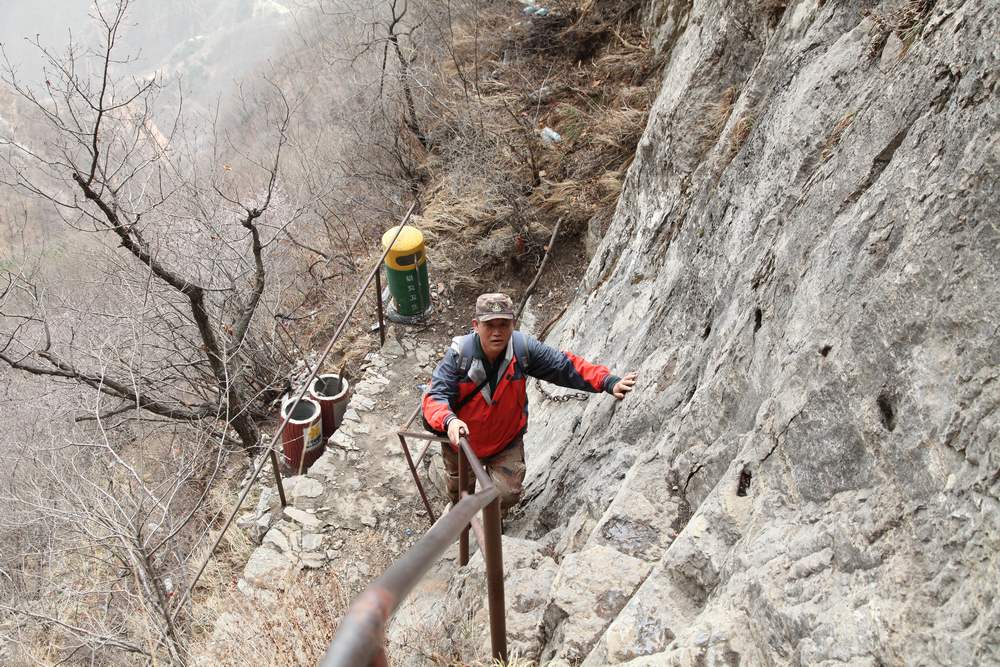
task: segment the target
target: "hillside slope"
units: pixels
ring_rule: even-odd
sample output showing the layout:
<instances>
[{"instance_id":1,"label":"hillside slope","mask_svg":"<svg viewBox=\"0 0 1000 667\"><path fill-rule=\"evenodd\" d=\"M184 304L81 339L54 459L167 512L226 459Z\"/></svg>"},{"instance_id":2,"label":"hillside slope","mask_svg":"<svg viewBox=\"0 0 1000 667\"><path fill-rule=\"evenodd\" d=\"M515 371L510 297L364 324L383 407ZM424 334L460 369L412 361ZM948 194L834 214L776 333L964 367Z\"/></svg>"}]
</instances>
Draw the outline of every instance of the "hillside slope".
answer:
<instances>
[{"instance_id":1,"label":"hillside slope","mask_svg":"<svg viewBox=\"0 0 1000 667\"><path fill-rule=\"evenodd\" d=\"M994 664L1000 661L998 586L1000 543L1000 384L1000 227L996 210L998 171L998 3L956 0L885 2L658 0L650 16L664 68L662 85L609 230L591 262L575 299L547 342L640 374L638 393L620 404L606 397L555 403L533 389L526 509L513 528L507 564L513 647L552 664ZM480 581L473 567L450 586L452 595ZM452 609L460 623L470 595Z\"/></svg>"}]
</instances>

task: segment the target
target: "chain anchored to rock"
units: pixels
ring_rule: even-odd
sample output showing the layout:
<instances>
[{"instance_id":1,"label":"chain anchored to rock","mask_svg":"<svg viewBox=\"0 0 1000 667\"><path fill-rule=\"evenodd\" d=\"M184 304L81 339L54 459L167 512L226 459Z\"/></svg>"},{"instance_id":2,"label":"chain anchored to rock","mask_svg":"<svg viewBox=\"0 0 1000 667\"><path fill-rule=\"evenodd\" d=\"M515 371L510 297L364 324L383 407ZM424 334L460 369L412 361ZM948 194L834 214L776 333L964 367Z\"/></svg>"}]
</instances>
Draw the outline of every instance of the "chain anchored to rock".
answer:
<instances>
[{"instance_id":1,"label":"chain anchored to rock","mask_svg":"<svg viewBox=\"0 0 1000 667\"><path fill-rule=\"evenodd\" d=\"M559 395L554 395L545 389L540 380L536 379L535 381L536 387L543 397L546 400L554 402L564 402L572 400L585 401L591 396L587 393L581 392L575 392Z\"/></svg>"}]
</instances>

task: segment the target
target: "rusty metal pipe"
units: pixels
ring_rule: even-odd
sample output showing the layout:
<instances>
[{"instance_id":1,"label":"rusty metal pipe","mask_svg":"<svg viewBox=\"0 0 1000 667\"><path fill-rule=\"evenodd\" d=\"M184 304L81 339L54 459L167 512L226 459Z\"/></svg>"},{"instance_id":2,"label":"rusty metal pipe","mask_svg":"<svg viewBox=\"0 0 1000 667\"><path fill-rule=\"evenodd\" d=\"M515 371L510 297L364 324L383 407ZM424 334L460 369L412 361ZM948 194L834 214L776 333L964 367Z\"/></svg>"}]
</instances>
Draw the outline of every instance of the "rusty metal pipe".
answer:
<instances>
[{"instance_id":1,"label":"rusty metal pipe","mask_svg":"<svg viewBox=\"0 0 1000 667\"><path fill-rule=\"evenodd\" d=\"M430 521L432 525L435 521L435 516L422 484L419 479L418 471L410 453L409 448L406 442L404 434L400 433L398 436L399 442L411 472L428 515Z\"/></svg>"},{"instance_id":2,"label":"rusty metal pipe","mask_svg":"<svg viewBox=\"0 0 1000 667\"><path fill-rule=\"evenodd\" d=\"M273 474L275 478L276 486L280 502L282 508L287 507L287 501L281 477L279 464L275 450L272 448L269 453Z\"/></svg>"},{"instance_id":3,"label":"rusty metal pipe","mask_svg":"<svg viewBox=\"0 0 1000 667\"><path fill-rule=\"evenodd\" d=\"M459 456L459 499L462 495L466 491L469 485L469 469L466 451L460 447ZM469 558L469 532L468 521L462 530L459 536L459 565L463 566L467 565Z\"/></svg>"},{"instance_id":4,"label":"rusty metal pipe","mask_svg":"<svg viewBox=\"0 0 1000 667\"><path fill-rule=\"evenodd\" d=\"M464 455L466 461L470 466L475 476L482 488L486 488L493 485L492 480L479 460L472 450L467 440L463 437L460 441L460 448Z\"/></svg>"},{"instance_id":5,"label":"rusty metal pipe","mask_svg":"<svg viewBox=\"0 0 1000 667\"><path fill-rule=\"evenodd\" d=\"M435 442L448 443L451 441L446 437L441 437L424 432L404 431L398 431L398 433L408 438L420 439Z\"/></svg>"},{"instance_id":6,"label":"rusty metal pipe","mask_svg":"<svg viewBox=\"0 0 1000 667\"><path fill-rule=\"evenodd\" d=\"M403 600L462 531L466 529L470 521L480 510L498 497L498 490L492 486L478 493L464 498L449 512L442 515L432 528L398 560L394 563L356 599L341 622L336 634L321 663L321 667L354 667L370 664L383 645L385 624Z\"/></svg>"},{"instance_id":7,"label":"rusty metal pipe","mask_svg":"<svg viewBox=\"0 0 1000 667\"><path fill-rule=\"evenodd\" d=\"M491 640L492 657L505 663L508 659L506 640L505 607L504 575L503 568L501 503L499 496L491 501L483 510L483 526L485 547L482 549L486 571Z\"/></svg>"},{"instance_id":8,"label":"rusty metal pipe","mask_svg":"<svg viewBox=\"0 0 1000 667\"><path fill-rule=\"evenodd\" d=\"M379 330L380 340L380 347L385 345L385 335L386 337L383 310L382 292L381 283L381 272L376 270L375 277L375 284L377 304L377 310Z\"/></svg>"}]
</instances>

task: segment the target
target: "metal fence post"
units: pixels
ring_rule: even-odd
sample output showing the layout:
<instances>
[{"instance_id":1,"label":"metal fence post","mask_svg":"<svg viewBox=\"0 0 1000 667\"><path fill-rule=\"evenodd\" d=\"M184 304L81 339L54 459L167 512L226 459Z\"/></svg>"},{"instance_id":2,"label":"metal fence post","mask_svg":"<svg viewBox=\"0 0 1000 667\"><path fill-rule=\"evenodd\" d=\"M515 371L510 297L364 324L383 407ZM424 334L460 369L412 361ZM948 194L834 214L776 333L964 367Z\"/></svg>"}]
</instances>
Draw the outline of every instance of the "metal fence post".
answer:
<instances>
[{"instance_id":1,"label":"metal fence post","mask_svg":"<svg viewBox=\"0 0 1000 667\"><path fill-rule=\"evenodd\" d=\"M381 273L381 266L376 270L375 277L375 284L377 304L377 309L380 340L380 345L384 347L385 339L385 329L383 309L382 291L380 275Z\"/></svg>"},{"instance_id":2,"label":"metal fence post","mask_svg":"<svg viewBox=\"0 0 1000 667\"><path fill-rule=\"evenodd\" d=\"M420 483L418 473L413 460L404 436L402 433L397 433L403 452L412 475L416 483L419 493L432 525L436 519L432 508L423 487Z\"/></svg>"},{"instance_id":3,"label":"metal fence post","mask_svg":"<svg viewBox=\"0 0 1000 667\"><path fill-rule=\"evenodd\" d=\"M272 446L270 450L270 457L279 497L282 508L287 507L287 502L282 479L279 464L276 454Z\"/></svg>"},{"instance_id":4,"label":"metal fence post","mask_svg":"<svg viewBox=\"0 0 1000 667\"><path fill-rule=\"evenodd\" d=\"M508 658L506 640L504 576L503 568L501 502L499 495L483 509L483 525L485 537L484 558L486 571L492 654L493 659L506 662Z\"/></svg>"},{"instance_id":5,"label":"metal fence post","mask_svg":"<svg viewBox=\"0 0 1000 667\"><path fill-rule=\"evenodd\" d=\"M471 473L466 454L463 447L459 447L459 501L466 490ZM468 564L469 558L469 526L466 526L462 531L459 538L459 565L464 566Z\"/></svg>"}]
</instances>

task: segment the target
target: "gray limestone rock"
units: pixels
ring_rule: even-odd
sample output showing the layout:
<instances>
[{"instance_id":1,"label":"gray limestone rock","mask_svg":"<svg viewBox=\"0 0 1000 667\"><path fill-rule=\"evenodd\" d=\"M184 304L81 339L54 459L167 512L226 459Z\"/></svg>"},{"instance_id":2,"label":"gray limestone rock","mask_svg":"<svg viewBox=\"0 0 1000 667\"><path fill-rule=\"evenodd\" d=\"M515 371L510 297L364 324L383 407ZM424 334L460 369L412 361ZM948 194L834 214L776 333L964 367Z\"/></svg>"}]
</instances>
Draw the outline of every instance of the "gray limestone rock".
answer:
<instances>
[{"instance_id":1,"label":"gray limestone rock","mask_svg":"<svg viewBox=\"0 0 1000 667\"><path fill-rule=\"evenodd\" d=\"M458 568L454 560L454 550L449 550L396 614L387 632L390 654L403 664L412 665L428 664L421 657L422 652L432 656L434 649L458 651L463 665L473 663L490 654L488 609L486 603L486 587L485 568L481 553L474 553L466 567ZM544 643L543 617L548 606L550 589L558 567L541 544L527 540L503 536L507 639L509 652L531 660L539 655ZM447 619L455 626L449 630L450 637L441 637L441 619ZM441 646L427 646L431 638L444 639Z\"/></svg>"},{"instance_id":2,"label":"gray limestone rock","mask_svg":"<svg viewBox=\"0 0 1000 667\"><path fill-rule=\"evenodd\" d=\"M355 393L351 400L351 404L356 411L367 412L372 410L375 406L375 401L364 395L357 393ZM345 413L345 419L346 417L346 411Z\"/></svg>"},{"instance_id":3,"label":"gray limestone rock","mask_svg":"<svg viewBox=\"0 0 1000 667\"><path fill-rule=\"evenodd\" d=\"M338 430L329 438L328 443L330 447L337 447L348 452L357 452L359 450L355 443L354 438L342 430Z\"/></svg>"},{"instance_id":4,"label":"gray limestone rock","mask_svg":"<svg viewBox=\"0 0 1000 667\"><path fill-rule=\"evenodd\" d=\"M316 509L322 501L324 490L323 484L314 477L301 475L284 480L286 495L292 505L302 510Z\"/></svg>"},{"instance_id":5,"label":"gray limestone rock","mask_svg":"<svg viewBox=\"0 0 1000 667\"><path fill-rule=\"evenodd\" d=\"M321 521L316 515L294 507L284 507L283 511L285 516L300 524L305 528L311 530L318 530L321 526Z\"/></svg>"},{"instance_id":6,"label":"gray limestone rock","mask_svg":"<svg viewBox=\"0 0 1000 667\"><path fill-rule=\"evenodd\" d=\"M406 352L403 347L395 337L390 335L387 335L385 343L381 349L383 355L390 358L398 357L402 357L406 355Z\"/></svg>"},{"instance_id":7,"label":"gray limestone rock","mask_svg":"<svg viewBox=\"0 0 1000 667\"><path fill-rule=\"evenodd\" d=\"M302 540L301 543L303 551L310 552L319 551L322 547L323 539L324 539L322 534L309 533L302 536Z\"/></svg>"},{"instance_id":8,"label":"gray limestone rock","mask_svg":"<svg viewBox=\"0 0 1000 667\"><path fill-rule=\"evenodd\" d=\"M999 664L1000 592L996 571L1000 537L1000 220L996 203L1000 176L999 13L996 2L877 3L806 0L784 3L654 0L649 7L650 29L662 68L662 85L609 227L599 242L573 302L546 341L622 371L639 371L637 390L621 403L600 394L584 402L548 403L532 386L532 422L525 439L528 472L523 512L513 531L555 545L563 571L595 547L613 549L653 568L627 598L584 660L587 665L816 664ZM902 33L873 19L906 4L914 23ZM578 654L570 633L547 638L547 655ZM552 611L552 628L569 620ZM710 123L706 109L726 109Z\"/></svg>"},{"instance_id":9,"label":"gray limestone rock","mask_svg":"<svg viewBox=\"0 0 1000 667\"><path fill-rule=\"evenodd\" d=\"M286 555L274 550L269 546L263 546L254 550L244 569L243 578L250 585L260 589L283 590L287 583L287 579L293 571L292 563Z\"/></svg>"},{"instance_id":10,"label":"gray limestone rock","mask_svg":"<svg viewBox=\"0 0 1000 667\"><path fill-rule=\"evenodd\" d=\"M544 614L545 635L548 641L542 654L543 662L561 658L575 664L583 660L609 624L617 615L650 570L650 564L600 544L567 556L562 562L552 585L549 602Z\"/></svg>"}]
</instances>

